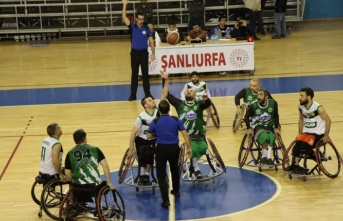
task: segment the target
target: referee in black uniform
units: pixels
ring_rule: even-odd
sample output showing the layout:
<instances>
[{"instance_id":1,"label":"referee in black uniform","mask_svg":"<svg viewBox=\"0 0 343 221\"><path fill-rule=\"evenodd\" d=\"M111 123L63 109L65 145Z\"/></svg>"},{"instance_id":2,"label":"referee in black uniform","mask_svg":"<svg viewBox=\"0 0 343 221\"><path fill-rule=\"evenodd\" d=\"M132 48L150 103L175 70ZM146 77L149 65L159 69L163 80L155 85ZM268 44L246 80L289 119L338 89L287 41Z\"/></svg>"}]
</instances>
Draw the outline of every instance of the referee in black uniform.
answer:
<instances>
[{"instance_id":1,"label":"referee in black uniform","mask_svg":"<svg viewBox=\"0 0 343 221\"><path fill-rule=\"evenodd\" d=\"M161 204L162 207L167 208L170 206L168 192L168 187L166 181L166 165L168 160L170 168L172 179L172 184L173 188L170 193L176 197L180 197L179 189L180 181L180 177L178 165L178 161L180 149L178 143L179 145L178 131L182 131L181 132L188 147L190 147L190 139L188 134L182 122L177 117L169 116L170 104L166 100L162 100L158 106L161 116L153 121L152 121L148 130L147 137L149 139L156 137L156 144L157 142L155 159L156 161L156 169L157 177L162 198L163 202Z\"/></svg>"},{"instance_id":2,"label":"referee in black uniform","mask_svg":"<svg viewBox=\"0 0 343 221\"><path fill-rule=\"evenodd\" d=\"M136 14L136 23L132 23L127 17L126 12L126 8L129 0L122 0L123 3L122 16L125 25L129 27L131 34L131 67L132 71L131 82L131 94L128 100L132 101L137 99L136 96L138 85L138 80L139 66L141 66L141 69L143 81L143 86L145 97L153 97L150 92L149 73L149 60L148 43L148 39L152 54L151 57L151 61L155 60L155 48L153 38L150 29L143 26L144 20L144 14Z\"/></svg>"}]
</instances>

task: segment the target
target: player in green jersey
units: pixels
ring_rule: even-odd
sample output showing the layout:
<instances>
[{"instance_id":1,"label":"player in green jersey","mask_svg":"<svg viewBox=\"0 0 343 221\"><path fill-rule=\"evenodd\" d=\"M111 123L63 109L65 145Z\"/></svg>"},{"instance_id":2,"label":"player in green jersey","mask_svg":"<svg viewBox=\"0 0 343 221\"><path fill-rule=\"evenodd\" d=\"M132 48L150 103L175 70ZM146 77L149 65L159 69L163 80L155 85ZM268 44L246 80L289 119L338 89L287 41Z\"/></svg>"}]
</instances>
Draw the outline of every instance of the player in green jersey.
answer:
<instances>
[{"instance_id":1,"label":"player in green jersey","mask_svg":"<svg viewBox=\"0 0 343 221\"><path fill-rule=\"evenodd\" d=\"M245 115L245 122L247 126L247 133L249 138L255 136L255 140L261 145L262 149L262 154L261 163L264 165L274 165L271 156L272 147L274 143L275 137L275 133L280 134L278 127L279 126L279 122L278 105L276 101L268 98L268 92L264 89L259 89L257 93L257 100L251 103Z\"/></svg>"}]
</instances>

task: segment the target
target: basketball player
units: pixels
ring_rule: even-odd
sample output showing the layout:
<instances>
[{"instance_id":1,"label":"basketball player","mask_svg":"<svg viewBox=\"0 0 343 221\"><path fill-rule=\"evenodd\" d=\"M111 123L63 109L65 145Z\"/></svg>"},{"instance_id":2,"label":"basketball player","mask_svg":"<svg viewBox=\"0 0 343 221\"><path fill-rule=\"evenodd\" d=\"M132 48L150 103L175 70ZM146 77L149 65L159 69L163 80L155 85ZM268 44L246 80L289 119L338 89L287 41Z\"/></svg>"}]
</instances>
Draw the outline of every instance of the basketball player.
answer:
<instances>
[{"instance_id":1,"label":"basketball player","mask_svg":"<svg viewBox=\"0 0 343 221\"><path fill-rule=\"evenodd\" d=\"M189 88L194 88L196 92L196 98L197 100L201 100L205 94L209 99L210 97L210 93L207 87L207 85L204 81L200 81L200 78L198 72L194 71L190 74L190 76L191 82L185 84L184 88L181 93L181 96L182 100L185 100L185 95L186 93Z\"/></svg>"},{"instance_id":2,"label":"basketball player","mask_svg":"<svg viewBox=\"0 0 343 221\"><path fill-rule=\"evenodd\" d=\"M200 100L196 100L196 92L194 88L189 88L185 93L185 100L178 99L169 93L169 86L168 73L164 71L161 75L164 83L161 100L167 99L170 103L176 110L180 119L184 125L191 139L192 158L193 168L191 166L191 175L193 172L197 179L203 179L198 163L199 159L205 154L208 148L206 140L206 134L205 123L203 117L203 111L211 106L211 100L206 96Z\"/></svg>"},{"instance_id":3,"label":"basketball player","mask_svg":"<svg viewBox=\"0 0 343 221\"><path fill-rule=\"evenodd\" d=\"M314 93L312 89L308 87L300 89L300 97L298 129L299 133L297 137L295 145L293 148L292 153L295 158L290 168L285 168L289 171L296 173L302 174L306 172L303 168L299 166L299 159L300 153L305 153L313 159L315 159L313 148L315 148L319 140L323 138L323 142L325 143L329 141L329 134L331 126L331 120L329 116L323 106L318 103L313 101Z\"/></svg>"},{"instance_id":4,"label":"basketball player","mask_svg":"<svg viewBox=\"0 0 343 221\"><path fill-rule=\"evenodd\" d=\"M62 145L59 140L62 134L62 129L57 123L53 123L47 126L47 133L49 136L44 139L41 146L41 153L40 170L39 175L41 179L46 180L44 183L46 184L47 182L55 177L59 176L62 181L67 181L67 179L63 173L61 163L62 159L63 151Z\"/></svg>"},{"instance_id":5,"label":"basketball player","mask_svg":"<svg viewBox=\"0 0 343 221\"><path fill-rule=\"evenodd\" d=\"M132 156L134 152L134 145L136 148L140 170L140 178L138 184L141 185L151 185L149 177L152 163L153 165L154 157L155 138L151 139L147 139L147 132L151 122L159 115L156 106L155 101L150 97L146 97L141 100L141 103L144 109L144 110L137 118L134 126L131 133L130 139L128 156Z\"/></svg>"}]
</instances>

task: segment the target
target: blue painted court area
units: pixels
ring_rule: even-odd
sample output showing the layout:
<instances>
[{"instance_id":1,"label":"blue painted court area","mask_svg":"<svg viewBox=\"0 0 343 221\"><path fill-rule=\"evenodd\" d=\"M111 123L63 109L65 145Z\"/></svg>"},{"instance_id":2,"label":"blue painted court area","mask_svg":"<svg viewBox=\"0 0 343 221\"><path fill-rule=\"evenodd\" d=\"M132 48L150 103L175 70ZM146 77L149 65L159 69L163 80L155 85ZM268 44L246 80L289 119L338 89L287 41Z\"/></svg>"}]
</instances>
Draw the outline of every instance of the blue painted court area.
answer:
<instances>
[{"instance_id":1,"label":"blue painted court area","mask_svg":"<svg viewBox=\"0 0 343 221\"><path fill-rule=\"evenodd\" d=\"M211 181L201 182L197 182L193 188L191 182L181 180L180 191L181 197L175 199L175 216L176 220L181 220L205 218L227 215L248 209L259 205L271 199L278 191L276 183L264 174L248 170L232 167L227 167L227 172L216 178L214 185ZM120 192L124 199L127 213L126 219L131 220L168 220L168 209L160 207L161 199L160 192L158 186L153 193L151 189L144 189L140 188L140 192L136 192L135 187L129 186L123 183L119 185L117 181L118 172L111 172L111 180ZM210 167L207 165L200 165L203 172Z\"/></svg>"},{"instance_id":2,"label":"blue painted court area","mask_svg":"<svg viewBox=\"0 0 343 221\"><path fill-rule=\"evenodd\" d=\"M31 105L49 104L72 103L100 102L117 101L126 101L130 94L130 85L110 85L106 86L93 86L77 87L55 88L32 89L12 90L0 90L0 106ZM308 86L312 87L316 91L329 91L343 90L343 75L325 75L321 76L294 77L282 78L270 78L260 79L262 87L266 88L273 94L290 93L294 93L298 92L300 88ZM233 96L243 88L249 86L249 80L222 80L218 81L207 81L212 96ZM170 84L170 93L178 97L185 83L180 82ZM157 84L151 84L151 91L152 95L159 99L162 89L161 84L155 83ZM139 85L137 94L137 98L140 99L144 96L142 85Z\"/></svg>"}]
</instances>

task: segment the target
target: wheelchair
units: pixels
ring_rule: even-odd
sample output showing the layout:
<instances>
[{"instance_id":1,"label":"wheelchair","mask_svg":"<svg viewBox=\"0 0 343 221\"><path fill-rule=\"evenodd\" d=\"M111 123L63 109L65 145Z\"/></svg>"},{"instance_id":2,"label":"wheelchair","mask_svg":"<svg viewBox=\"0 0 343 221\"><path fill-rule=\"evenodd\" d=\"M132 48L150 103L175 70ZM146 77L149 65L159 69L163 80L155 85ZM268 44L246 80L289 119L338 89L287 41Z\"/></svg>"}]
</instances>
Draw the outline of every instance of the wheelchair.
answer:
<instances>
[{"instance_id":1,"label":"wheelchair","mask_svg":"<svg viewBox=\"0 0 343 221\"><path fill-rule=\"evenodd\" d=\"M63 197L62 198L57 196L57 195L62 194L63 196L63 186L62 188L63 183L62 183L57 175L53 176L45 175L46 174L41 174L36 177L31 189L31 196L33 200L36 204L40 206L40 209L38 215L40 218L42 215L42 210L51 218L57 220L58 220L58 216L56 216L56 213L52 212L51 211L53 207L54 203L59 204ZM55 197L53 200L53 196Z\"/></svg>"},{"instance_id":2,"label":"wheelchair","mask_svg":"<svg viewBox=\"0 0 343 221\"><path fill-rule=\"evenodd\" d=\"M248 137L248 134L245 134L242 140L239 151L238 156L238 164L241 169L245 164L247 166L258 167L260 173L261 171L262 173L262 168L274 168L276 172L277 170L278 172L278 166L280 166L285 155L286 150L284 144L280 135L279 134L275 134L275 140L274 144L272 148L273 158L274 165L262 165L261 162L261 151L262 149L260 145L253 137ZM250 158L248 160L248 158L250 154Z\"/></svg>"},{"instance_id":3,"label":"wheelchair","mask_svg":"<svg viewBox=\"0 0 343 221\"><path fill-rule=\"evenodd\" d=\"M181 150L180 151L178 164L179 168L180 178L185 181L192 182L192 187L194 188L196 182L203 182L211 180L214 185L215 183L215 178L221 175L225 172L226 174L226 167L215 145L211 139L207 138L208 143L209 147L206 152L206 159L200 159L198 164L203 164L207 162L210 168L209 174L204 175L202 179L197 179L194 174L194 170L192 161L191 156L186 155L186 145L184 142L181 146Z\"/></svg>"},{"instance_id":4,"label":"wheelchair","mask_svg":"<svg viewBox=\"0 0 343 221\"><path fill-rule=\"evenodd\" d=\"M125 153L122 160L119 168L118 177L118 183L121 184L124 182L124 184L135 187L137 192L142 188L151 188L153 192L155 192L155 188L158 187L158 182L156 176L155 178L154 169L154 165L151 166L151 179L152 177L151 185L140 185L138 181L140 177L140 171L138 163L138 159L137 152L132 157L128 157L129 148L128 148ZM126 179L126 177L128 173L130 174Z\"/></svg>"},{"instance_id":5,"label":"wheelchair","mask_svg":"<svg viewBox=\"0 0 343 221\"><path fill-rule=\"evenodd\" d=\"M287 149L282 161L282 165L283 169L291 180L293 176L302 178L305 182L307 179L307 177L315 175L322 176L322 173L329 178L335 178L339 175L341 167L341 162L343 163L342 159L335 146L331 139L326 143L323 142L323 139L320 139L311 153L305 153L307 152L300 153L300 159L299 163L303 162L304 174L297 174L287 170L294 162L295 158L292 154L292 151L296 143L296 140L293 141Z\"/></svg>"},{"instance_id":6,"label":"wheelchair","mask_svg":"<svg viewBox=\"0 0 343 221\"><path fill-rule=\"evenodd\" d=\"M115 189L111 191L104 181L96 187L90 184L82 185L77 185L69 182L68 184L71 186L59 206L59 220L73 220L76 218L84 218L98 220L102 221L107 220L125 220L126 213L124 201L120 193Z\"/></svg>"},{"instance_id":7,"label":"wheelchair","mask_svg":"<svg viewBox=\"0 0 343 221\"><path fill-rule=\"evenodd\" d=\"M206 114L204 114L204 118L205 124L207 127L212 126L212 125L218 129L220 126L220 119L216 108L214 104L212 103L211 102L211 106L206 109ZM209 121L211 118L211 122Z\"/></svg>"},{"instance_id":8,"label":"wheelchair","mask_svg":"<svg viewBox=\"0 0 343 221\"><path fill-rule=\"evenodd\" d=\"M238 115L236 111L235 116L233 121L232 128L232 129L235 134L241 127L243 130L244 126L244 117L247 109L249 105L248 103L245 103L240 106L241 110L240 115Z\"/></svg>"}]
</instances>

